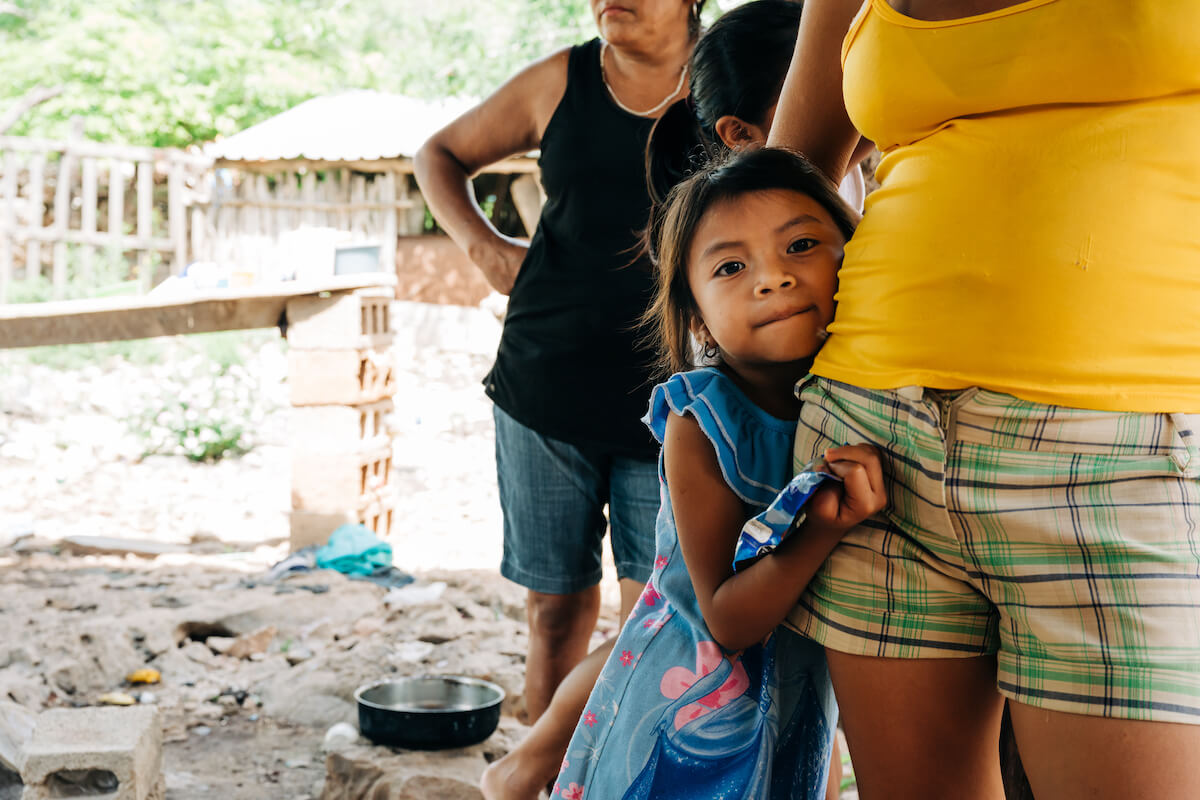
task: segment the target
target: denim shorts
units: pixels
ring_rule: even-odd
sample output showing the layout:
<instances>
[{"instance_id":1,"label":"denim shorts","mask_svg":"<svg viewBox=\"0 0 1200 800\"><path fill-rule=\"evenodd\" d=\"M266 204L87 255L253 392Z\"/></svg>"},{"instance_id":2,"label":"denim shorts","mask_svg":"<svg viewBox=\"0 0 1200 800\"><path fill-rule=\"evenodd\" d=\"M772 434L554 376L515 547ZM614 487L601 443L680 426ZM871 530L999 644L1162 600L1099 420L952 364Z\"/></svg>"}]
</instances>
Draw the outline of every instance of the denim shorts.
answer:
<instances>
[{"instance_id":1,"label":"denim shorts","mask_svg":"<svg viewBox=\"0 0 1200 800\"><path fill-rule=\"evenodd\" d=\"M606 527L612 527L611 545L618 576L645 583L653 568L656 518L660 502L657 462L596 453L539 434L515 420L498 407L494 407L497 475L504 522L504 552L500 574L528 589L547 594L572 594L600 583L602 544Z\"/></svg>"}]
</instances>

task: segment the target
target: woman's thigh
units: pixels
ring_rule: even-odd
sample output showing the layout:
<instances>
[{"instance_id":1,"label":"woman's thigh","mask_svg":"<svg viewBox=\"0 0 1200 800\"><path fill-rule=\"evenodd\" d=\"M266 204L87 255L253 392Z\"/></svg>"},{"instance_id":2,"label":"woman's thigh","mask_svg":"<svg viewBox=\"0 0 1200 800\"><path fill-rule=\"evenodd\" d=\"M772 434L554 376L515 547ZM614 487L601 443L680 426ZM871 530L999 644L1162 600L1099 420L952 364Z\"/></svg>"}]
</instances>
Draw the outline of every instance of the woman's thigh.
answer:
<instances>
[{"instance_id":1,"label":"woman's thigh","mask_svg":"<svg viewBox=\"0 0 1200 800\"><path fill-rule=\"evenodd\" d=\"M1035 796L1041 800L1129 800L1137 798L1200 798L1200 726L1175 723L1157 723L1072 714L1011 702L1011 714L1021 756Z\"/></svg>"},{"instance_id":2,"label":"woman's thigh","mask_svg":"<svg viewBox=\"0 0 1200 800\"><path fill-rule=\"evenodd\" d=\"M1004 700L995 690L995 658L988 657L933 659L895 659L858 656L827 650L829 666L860 794L863 799L887 798L891 800L930 800L945 799L1000 800L1004 795L996 751Z\"/></svg>"}]
</instances>

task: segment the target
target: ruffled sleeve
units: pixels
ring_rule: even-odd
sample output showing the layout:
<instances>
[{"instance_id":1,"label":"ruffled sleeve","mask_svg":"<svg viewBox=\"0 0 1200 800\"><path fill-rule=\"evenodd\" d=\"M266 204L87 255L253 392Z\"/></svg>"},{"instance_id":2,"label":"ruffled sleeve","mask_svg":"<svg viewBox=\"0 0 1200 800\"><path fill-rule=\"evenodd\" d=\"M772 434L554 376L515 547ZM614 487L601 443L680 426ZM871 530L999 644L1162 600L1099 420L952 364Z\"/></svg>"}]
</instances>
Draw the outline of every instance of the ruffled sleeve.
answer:
<instances>
[{"instance_id":1,"label":"ruffled sleeve","mask_svg":"<svg viewBox=\"0 0 1200 800\"><path fill-rule=\"evenodd\" d=\"M663 442L668 416L692 416L713 445L721 471L728 485L743 501L753 506L766 507L790 480L792 442L795 430L795 422L773 417L751 402L730 379L715 368L704 368L676 375L654 388L647 413L643 420L659 442Z\"/></svg>"}]
</instances>

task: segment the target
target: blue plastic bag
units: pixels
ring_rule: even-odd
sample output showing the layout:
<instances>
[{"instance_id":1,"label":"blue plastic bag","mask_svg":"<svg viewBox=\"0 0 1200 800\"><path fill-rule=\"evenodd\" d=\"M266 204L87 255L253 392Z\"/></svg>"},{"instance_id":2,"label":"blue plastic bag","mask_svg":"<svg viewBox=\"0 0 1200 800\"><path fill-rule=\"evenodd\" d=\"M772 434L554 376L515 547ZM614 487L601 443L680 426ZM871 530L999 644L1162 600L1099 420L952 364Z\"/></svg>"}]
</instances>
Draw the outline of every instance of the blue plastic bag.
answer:
<instances>
[{"instance_id":1,"label":"blue plastic bag","mask_svg":"<svg viewBox=\"0 0 1200 800\"><path fill-rule=\"evenodd\" d=\"M840 477L824 472L805 469L796 475L764 511L751 519L744 525L736 545L733 563L735 572L760 557L773 551L791 531L802 524L806 516L803 507L821 485L828 481L840 481Z\"/></svg>"}]
</instances>

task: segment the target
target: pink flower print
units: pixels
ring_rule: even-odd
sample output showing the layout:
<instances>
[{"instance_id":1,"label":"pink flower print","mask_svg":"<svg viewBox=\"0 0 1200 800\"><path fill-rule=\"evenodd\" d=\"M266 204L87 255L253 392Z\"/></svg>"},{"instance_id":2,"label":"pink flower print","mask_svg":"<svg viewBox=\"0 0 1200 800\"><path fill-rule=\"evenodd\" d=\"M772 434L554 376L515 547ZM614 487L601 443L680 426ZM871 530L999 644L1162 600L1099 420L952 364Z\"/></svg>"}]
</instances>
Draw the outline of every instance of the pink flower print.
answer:
<instances>
[{"instance_id":1,"label":"pink flower print","mask_svg":"<svg viewBox=\"0 0 1200 800\"><path fill-rule=\"evenodd\" d=\"M623 650L621 655L619 659L624 666L628 666L634 661L634 657L631 651L627 650Z\"/></svg>"},{"instance_id":2,"label":"pink flower print","mask_svg":"<svg viewBox=\"0 0 1200 800\"><path fill-rule=\"evenodd\" d=\"M597 723L598 719L594 713L588 710L584 715L582 722L589 727L593 726Z\"/></svg>"},{"instance_id":3,"label":"pink flower print","mask_svg":"<svg viewBox=\"0 0 1200 800\"><path fill-rule=\"evenodd\" d=\"M677 730L692 721L728 704L741 695L749 688L749 680L741 659L732 661L732 673L715 691L680 709L675 716L674 723ZM665 672L660 683L660 690L664 696L673 699L678 698L701 678L715 670L725 658L716 644L712 641L699 643L697 647L696 671L692 672L684 667L673 667Z\"/></svg>"},{"instance_id":4,"label":"pink flower print","mask_svg":"<svg viewBox=\"0 0 1200 800\"><path fill-rule=\"evenodd\" d=\"M550 794L551 797L553 797L560 792L560 786L557 780L554 784Z\"/></svg>"},{"instance_id":5,"label":"pink flower print","mask_svg":"<svg viewBox=\"0 0 1200 800\"><path fill-rule=\"evenodd\" d=\"M568 769L569 765L569 761L564 757L560 768L560 772L564 772Z\"/></svg>"},{"instance_id":6,"label":"pink flower print","mask_svg":"<svg viewBox=\"0 0 1200 800\"><path fill-rule=\"evenodd\" d=\"M652 585L648 583L646 586L641 598L644 604L651 607L655 606L660 599L662 599L662 595L655 590Z\"/></svg>"},{"instance_id":7,"label":"pink flower print","mask_svg":"<svg viewBox=\"0 0 1200 800\"><path fill-rule=\"evenodd\" d=\"M666 613L648 617L643 622L643 628L650 630L657 630L662 628L665 623L667 617Z\"/></svg>"},{"instance_id":8,"label":"pink flower print","mask_svg":"<svg viewBox=\"0 0 1200 800\"><path fill-rule=\"evenodd\" d=\"M571 782L567 789L561 791L561 797L565 800L582 800L584 791L584 786Z\"/></svg>"},{"instance_id":9,"label":"pink flower print","mask_svg":"<svg viewBox=\"0 0 1200 800\"><path fill-rule=\"evenodd\" d=\"M656 558L655 563L655 569L661 569L666 566L669 560L667 556L661 555Z\"/></svg>"}]
</instances>

